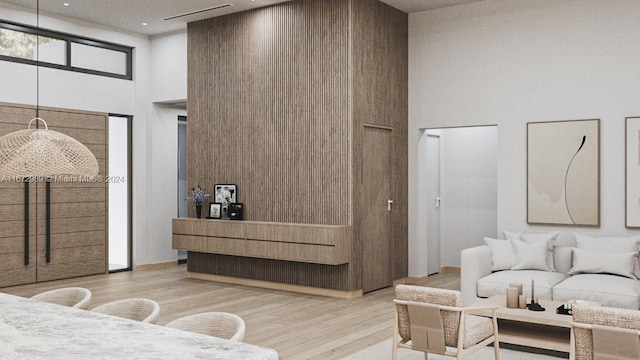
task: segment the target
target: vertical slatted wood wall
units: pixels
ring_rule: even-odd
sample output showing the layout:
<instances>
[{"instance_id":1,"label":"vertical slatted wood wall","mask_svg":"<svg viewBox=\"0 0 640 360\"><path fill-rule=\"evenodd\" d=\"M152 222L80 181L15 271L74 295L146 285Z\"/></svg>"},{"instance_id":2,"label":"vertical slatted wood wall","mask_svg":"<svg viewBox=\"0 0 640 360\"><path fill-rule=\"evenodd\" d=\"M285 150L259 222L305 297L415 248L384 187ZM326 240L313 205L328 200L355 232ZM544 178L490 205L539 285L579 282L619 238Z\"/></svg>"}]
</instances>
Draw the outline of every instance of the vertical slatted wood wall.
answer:
<instances>
[{"instance_id":1,"label":"vertical slatted wood wall","mask_svg":"<svg viewBox=\"0 0 640 360\"><path fill-rule=\"evenodd\" d=\"M362 245L359 235L361 209L362 166L362 134L365 123L393 128L394 137L394 245L393 279L407 276L407 168L408 18L406 14L376 0L295 0L269 7L190 23L188 27L188 186L202 185L212 194L214 184L238 184L238 201L245 203L245 220L353 226L352 261L322 286L345 290L344 279L348 281L347 290L361 289ZM288 282L293 266L274 262L263 264L256 261L243 264L243 273L268 269L273 276L270 281ZM322 272L310 271L308 279L298 284L312 286L322 280ZM213 258L201 258L198 264L205 266ZM188 215L193 217L195 212L192 205Z\"/></svg>"},{"instance_id":2,"label":"vertical slatted wood wall","mask_svg":"<svg viewBox=\"0 0 640 360\"><path fill-rule=\"evenodd\" d=\"M351 165L349 93L349 2L341 0L300 0L257 10L190 23L188 33L189 112L188 141L188 186L202 185L211 193L215 184L238 184L238 201L245 203L245 220L345 225L351 224Z\"/></svg>"}]
</instances>

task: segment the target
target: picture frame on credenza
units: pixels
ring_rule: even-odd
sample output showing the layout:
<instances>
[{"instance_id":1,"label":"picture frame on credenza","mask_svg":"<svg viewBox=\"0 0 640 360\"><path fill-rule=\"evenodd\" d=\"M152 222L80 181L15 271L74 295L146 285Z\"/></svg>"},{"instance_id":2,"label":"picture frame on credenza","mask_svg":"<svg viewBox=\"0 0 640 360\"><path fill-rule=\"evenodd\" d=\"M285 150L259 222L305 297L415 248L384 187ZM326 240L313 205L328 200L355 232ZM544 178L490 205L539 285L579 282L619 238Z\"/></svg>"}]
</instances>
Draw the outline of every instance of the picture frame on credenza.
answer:
<instances>
[{"instance_id":1,"label":"picture frame on credenza","mask_svg":"<svg viewBox=\"0 0 640 360\"><path fill-rule=\"evenodd\" d=\"M209 204L209 218L212 219L220 219L221 217L221 208L222 204L213 202Z\"/></svg>"},{"instance_id":2,"label":"picture frame on credenza","mask_svg":"<svg viewBox=\"0 0 640 360\"><path fill-rule=\"evenodd\" d=\"M215 184L214 187L214 201L221 204L221 219L229 219L230 217L229 205L237 202L237 186L234 184Z\"/></svg>"},{"instance_id":3,"label":"picture frame on credenza","mask_svg":"<svg viewBox=\"0 0 640 360\"><path fill-rule=\"evenodd\" d=\"M237 203L237 185L233 184L215 184L214 187L214 200L215 202L224 204L225 202L232 203Z\"/></svg>"}]
</instances>

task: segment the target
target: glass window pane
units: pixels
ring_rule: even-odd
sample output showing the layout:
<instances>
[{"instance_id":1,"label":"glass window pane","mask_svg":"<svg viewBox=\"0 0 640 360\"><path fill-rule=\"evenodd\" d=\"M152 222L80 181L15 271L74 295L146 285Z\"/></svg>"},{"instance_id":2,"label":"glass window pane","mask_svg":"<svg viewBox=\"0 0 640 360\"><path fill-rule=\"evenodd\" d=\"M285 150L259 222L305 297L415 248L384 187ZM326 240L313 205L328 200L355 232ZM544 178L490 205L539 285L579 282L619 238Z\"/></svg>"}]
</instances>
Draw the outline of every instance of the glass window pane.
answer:
<instances>
[{"instance_id":1,"label":"glass window pane","mask_svg":"<svg viewBox=\"0 0 640 360\"><path fill-rule=\"evenodd\" d=\"M35 35L7 29L0 28L0 55L8 56L26 59L35 59L35 55L34 50L36 41L36 37Z\"/></svg>"},{"instance_id":2,"label":"glass window pane","mask_svg":"<svg viewBox=\"0 0 640 360\"><path fill-rule=\"evenodd\" d=\"M106 72L115 74L126 75L127 67L127 54L124 52L107 49L76 43L72 43L71 48L72 53L71 60L71 66L86 69Z\"/></svg>"},{"instance_id":3,"label":"glass window pane","mask_svg":"<svg viewBox=\"0 0 640 360\"><path fill-rule=\"evenodd\" d=\"M45 62L62 65L66 64L66 42L62 40L41 36L39 37L40 47L40 54L36 54L35 47L38 37L34 34L13 30L0 28L0 55L2 55L24 59L33 60L38 60Z\"/></svg>"},{"instance_id":4,"label":"glass window pane","mask_svg":"<svg viewBox=\"0 0 640 360\"><path fill-rule=\"evenodd\" d=\"M108 167L109 173L109 188L108 192L109 204L108 208L109 214L109 271L126 269L130 267L130 257L129 200L130 185L128 172L130 156L128 143L129 133L129 118L125 117L109 116L109 163Z\"/></svg>"},{"instance_id":5,"label":"glass window pane","mask_svg":"<svg viewBox=\"0 0 640 360\"><path fill-rule=\"evenodd\" d=\"M67 42L62 40L57 39L47 38L40 37L40 41L39 52L38 57L40 62L45 62L49 63L62 65L66 65L66 50Z\"/></svg>"}]
</instances>

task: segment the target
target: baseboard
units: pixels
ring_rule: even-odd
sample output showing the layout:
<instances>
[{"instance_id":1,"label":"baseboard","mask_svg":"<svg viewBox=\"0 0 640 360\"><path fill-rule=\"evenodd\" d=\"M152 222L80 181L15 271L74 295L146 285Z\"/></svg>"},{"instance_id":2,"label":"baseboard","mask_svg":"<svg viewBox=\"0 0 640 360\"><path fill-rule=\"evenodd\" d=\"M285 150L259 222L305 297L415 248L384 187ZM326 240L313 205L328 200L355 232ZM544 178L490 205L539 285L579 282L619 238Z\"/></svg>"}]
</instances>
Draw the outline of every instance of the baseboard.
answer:
<instances>
[{"instance_id":1,"label":"baseboard","mask_svg":"<svg viewBox=\"0 0 640 360\"><path fill-rule=\"evenodd\" d=\"M394 288L397 284L417 285L425 285L429 282L428 275L422 276L411 276L395 280L393 283ZM447 273L460 274L460 267L445 266L440 268L440 273Z\"/></svg>"},{"instance_id":2,"label":"baseboard","mask_svg":"<svg viewBox=\"0 0 640 360\"><path fill-rule=\"evenodd\" d=\"M428 283L428 276L423 276L419 277L407 277L395 280L393 284L394 287L399 284L414 285L424 285Z\"/></svg>"},{"instance_id":3,"label":"baseboard","mask_svg":"<svg viewBox=\"0 0 640 360\"><path fill-rule=\"evenodd\" d=\"M305 286L286 284L257 280L232 277L194 272L187 271L187 278L225 283L230 284L248 286L268 289L286 291L311 295L316 295L330 297L334 298L349 299L360 297L363 295L362 290L352 291L345 291L311 287Z\"/></svg>"},{"instance_id":4,"label":"baseboard","mask_svg":"<svg viewBox=\"0 0 640 360\"><path fill-rule=\"evenodd\" d=\"M173 260L173 261L158 263L144 264L138 265L135 267L135 271L157 270L165 269L173 267L178 265L177 261Z\"/></svg>"},{"instance_id":5,"label":"baseboard","mask_svg":"<svg viewBox=\"0 0 640 360\"><path fill-rule=\"evenodd\" d=\"M445 267L441 267L441 273L449 273L460 274L461 272L461 271L460 267L443 266Z\"/></svg>"}]
</instances>

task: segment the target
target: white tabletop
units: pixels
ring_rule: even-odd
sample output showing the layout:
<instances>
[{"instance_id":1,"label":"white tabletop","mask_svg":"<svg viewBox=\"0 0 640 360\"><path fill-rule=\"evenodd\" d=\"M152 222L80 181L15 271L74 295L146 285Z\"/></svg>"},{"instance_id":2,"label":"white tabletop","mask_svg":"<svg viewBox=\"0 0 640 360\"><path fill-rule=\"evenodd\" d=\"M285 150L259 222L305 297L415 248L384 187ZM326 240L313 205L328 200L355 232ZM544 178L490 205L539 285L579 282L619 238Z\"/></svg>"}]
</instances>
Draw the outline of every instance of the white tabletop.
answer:
<instances>
[{"instance_id":1,"label":"white tabletop","mask_svg":"<svg viewBox=\"0 0 640 360\"><path fill-rule=\"evenodd\" d=\"M146 324L122 318L41 302L31 299L0 293L0 359L89 359L93 360L106 359L227 359L231 360L240 359L279 359L275 350L179 330L151 324Z\"/></svg>"}]
</instances>

